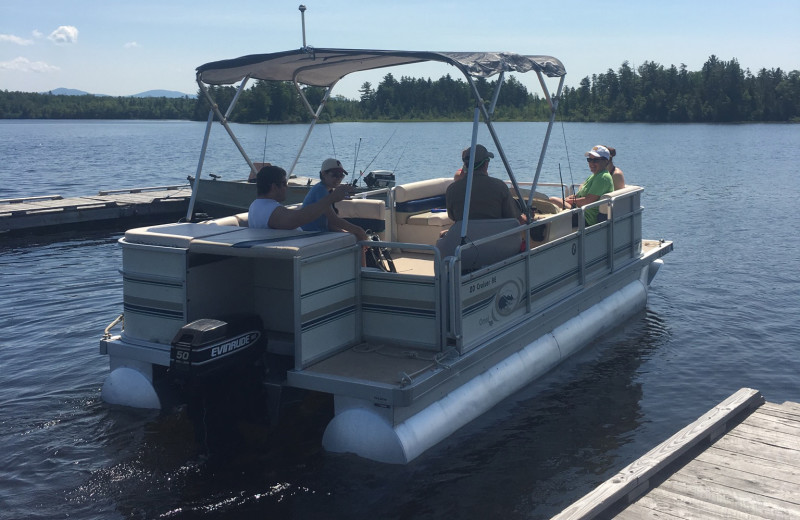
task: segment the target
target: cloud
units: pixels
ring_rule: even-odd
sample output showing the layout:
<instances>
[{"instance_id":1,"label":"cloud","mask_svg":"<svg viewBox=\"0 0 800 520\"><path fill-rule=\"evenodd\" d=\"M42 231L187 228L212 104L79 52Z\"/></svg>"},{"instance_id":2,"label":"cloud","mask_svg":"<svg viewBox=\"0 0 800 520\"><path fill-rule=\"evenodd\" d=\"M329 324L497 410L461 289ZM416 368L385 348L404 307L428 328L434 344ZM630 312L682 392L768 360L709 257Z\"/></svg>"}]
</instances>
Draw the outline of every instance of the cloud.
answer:
<instances>
[{"instance_id":1,"label":"cloud","mask_svg":"<svg viewBox=\"0 0 800 520\"><path fill-rule=\"evenodd\" d=\"M32 36L35 38L39 39L43 37L44 36L41 32L37 30L33 30L32 32Z\"/></svg>"},{"instance_id":2,"label":"cloud","mask_svg":"<svg viewBox=\"0 0 800 520\"><path fill-rule=\"evenodd\" d=\"M137 48L141 47L140 46L137 42L133 41L131 42L126 43L122 46L126 49Z\"/></svg>"},{"instance_id":3,"label":"cloud","mask_svg":"<svg viewBox=\"0 0 800 520\"><path fill-rule=\"evenodd\" d=\"M48 36L48 39L59 45L66 44L72 44L77 43L78 35L78 29L73 26L60 26Z\"/></svg>"},{"instance_id":4,"label":"cloud","mask_svg":"<svg viewBox=\"0 0 800 520\"><path fill-rule=\"evenodd\" d=\"M17 36L4 34L0 34L0 42L7 42L12 43L23 46L31 45L35 42L32 40L28 40Z\"/></svg>"},{"instance_id":5,"label":"cloud","mask_svg":"<svg viewBox=\"0 0 800 520\"><path fill-rule=\"evenodd\" d=\"M0 70L7 70L21 72L25 72L46 73L60 70L59 67L50 65L44 62L33 62L23 57L18 57L13 60L4 62L0 62Z\"/></svg>"}]
</instances>

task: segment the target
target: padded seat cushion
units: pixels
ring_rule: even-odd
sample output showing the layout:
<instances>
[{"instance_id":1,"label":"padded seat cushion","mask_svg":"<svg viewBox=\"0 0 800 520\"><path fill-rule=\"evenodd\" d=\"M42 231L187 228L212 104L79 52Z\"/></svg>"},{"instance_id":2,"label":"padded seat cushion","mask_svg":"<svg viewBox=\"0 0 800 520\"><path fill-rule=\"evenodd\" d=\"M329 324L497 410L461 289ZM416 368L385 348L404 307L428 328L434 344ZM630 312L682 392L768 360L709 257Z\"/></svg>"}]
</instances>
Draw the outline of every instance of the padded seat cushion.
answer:
<instances>
[{"instance_id":1,"label":"padded seat cushion","mask_svg":"<svg viewBox=\"0 0 800 520\"><path fill-rule=\"evenodd\" d=\"M446 211L441 211L437 212L427 212L415 214L411 216L406 220L406 224L411 225L419 225L441 227L446 227L452 225L453 221L448 216Z\"/></svg>"},{"instance_id":2,"label":"padded seat cushion","mask_svg":"<svg viewBox=\"0 0 800 520\"><path fill-rule=\"evenodd\" d=\"M395 207L397 212L401 212L414 213L426 211L433 209L446 207L446 203L445 194L437 195L437 196L411 200L403 202L397 203Z\"/></svg>"},{"instance_id":3,"label":"padded seat cushion","mask_svg":"<svg viewBox=\"0 0 800 520\"><path fill-rule=\"evenodd\" d=\"M419 199L425 199L444 195L448 186L453 182L453 178L440 178L438 179L432 179L414 182L397 186L394 190L394 197L397 204Z\"/></svg>"}]
</instances>

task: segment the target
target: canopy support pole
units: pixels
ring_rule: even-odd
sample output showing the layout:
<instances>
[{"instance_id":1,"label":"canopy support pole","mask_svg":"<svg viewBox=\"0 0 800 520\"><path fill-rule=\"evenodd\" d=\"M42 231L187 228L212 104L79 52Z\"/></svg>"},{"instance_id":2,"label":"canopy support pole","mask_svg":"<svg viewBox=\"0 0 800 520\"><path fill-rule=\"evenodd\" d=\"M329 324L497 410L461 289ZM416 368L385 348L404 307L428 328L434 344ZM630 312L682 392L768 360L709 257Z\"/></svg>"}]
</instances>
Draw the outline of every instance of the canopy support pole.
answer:
<instances>
[{"instance_id":1,"label":"canopy support pole","mask_svg":"<svg viewBox=\"0 0 800 520\"><path fill-rule=\"evenodd\" d=\"M483 113L484 121L489 131L493 141L497 149L516 194L519 200L524 200L521 194L521 191L514 175L510 164L503 149L498 136L493 126L491 115L484 106L476 86L471 76L465 74L475 97L478 102L477 108ZM496 88L500 88L499 82Z\"/></svg>"},{"instance_id":2,"label":"canopy support pole","mask_svg":"<svg viewBox=\"0 0 800 520\"><path fill-rule=\"evenodd\" d=\"M228 123L228 118L234 107L250 76L248 74L242 81L239 88L225 114L222 114L217 104L211 96L206 86L199 78L197 82L200 88L210 105L212 110L219 120L219 121L226 130L230 137L252 171L255 167L239 141L230 127Z\"/></svg>"},{"instance_id":3,"label":"canopy support pole","mask_svg":"<svg viewBox=\"0 0 800 520\"><path fill-rule=\"evenodd\" d=\"M193 189L185 220L190 223L193 219L193 212L199 187L199 181L201 175L210 135L214 114L213 110L209 110L209 113L199 160L195 176Z\"/></svg>"},{"instance_id":4,"label":"canopy support pole","mask_svg":"<svg viewBox=\"0 0 800 520\"><path fill-rule=\"evenodd\" d=\"M315 112L314 111L295 78L294 83L296 89L302 101L312 116L312 120L304 139L287 175L291 177L302 153L319 118L321 112L329 98L335 83L327 87L324 96Z\"/></svg>"},{"instance_id":5,"label":"canopy support pole","mask_svg":"<svg viewBox=\"0 0 800 520\"><path fill-rule=\"evenodd\" d=\"M561 76L555 98L550 97L541 73L537 71L540 82L547 98L550 102L551 109L551 113L541 151L534 178L529 195L527 206L531 206L543 164L543 162L548 145L558 106L563 85L566 76Z\"/></svg>"},{"instance_id":6,"label":"canopy support pole","mask_svg":"<svg viewBox=\"0 0 800 520\"><path fill-rule=\"evenodd\" d=\"M473 127L471 141L467 175L467 184L465 193L464 210L462 215L460 236L461 238L460 244L464 246L467 229L468 218L470 207L471 195L474 173L475 153L477 142L477 138L479 123L480 112L479 107L482 103L479 95L476 100L476 106L474 110Z\"/></svg>"}]
</instances>

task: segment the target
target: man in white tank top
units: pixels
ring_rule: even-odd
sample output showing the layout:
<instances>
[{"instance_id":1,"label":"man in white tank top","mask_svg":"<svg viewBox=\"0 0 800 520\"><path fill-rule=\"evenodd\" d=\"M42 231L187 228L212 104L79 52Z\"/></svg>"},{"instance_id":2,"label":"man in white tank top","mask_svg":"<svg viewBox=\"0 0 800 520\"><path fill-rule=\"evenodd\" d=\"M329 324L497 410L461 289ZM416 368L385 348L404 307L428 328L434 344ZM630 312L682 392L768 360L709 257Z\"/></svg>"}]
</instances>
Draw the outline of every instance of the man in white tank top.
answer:
<instances>
[{"instance_id":1,"label":"man in white tank top","mask_svg":"<svg viewBox=\"0 0 800 520\"><path fill-rule=\"evenodd\" d=\"M248 226L252 228L287 229L298 229L302 226L316 219L321 215L334 203L342 200L351 194L353 187L342 184L318 201L305 207L295 209L285 207L279 203L286 199L287 181L286 171L279 167L270 165L264 167L258 172L256 181L257 187L257 197L249 207L248 220Z\"/></svg>"}]
</instances>

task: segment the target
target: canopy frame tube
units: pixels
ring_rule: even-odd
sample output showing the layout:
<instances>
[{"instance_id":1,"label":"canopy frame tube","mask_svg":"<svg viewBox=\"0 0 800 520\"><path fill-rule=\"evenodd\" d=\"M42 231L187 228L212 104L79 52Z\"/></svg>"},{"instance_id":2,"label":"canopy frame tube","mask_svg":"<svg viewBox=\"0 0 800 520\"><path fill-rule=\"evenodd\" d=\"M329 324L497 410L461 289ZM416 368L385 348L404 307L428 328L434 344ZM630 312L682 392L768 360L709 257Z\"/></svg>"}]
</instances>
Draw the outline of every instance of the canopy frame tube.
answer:
<instances>
[{"instance_id":1,"label":"canopy frame tube","mask_svg":"<svg viewBox=\"0 0 800 520\"><path fill-rule=\"evenodd\" d=\"M543 91L550 102L551 109L551 113L541 150L530 192L527 207L531 207L533 199L543 165L544 157L548 146L552 128L554 124L558 106L562 90L564 83L565 77L561 75L555 98L551 99L541 74L537 71Z\"/></svg>"},{"instance_id":2,"label":"canopy frame tube","mask_svg":"<svg viewBox=\"0 0 800 520\"><path fill-rule=\"evenodd\" d=\"M291 177L302 153L307 143L323 109L326 104L335 85L335 83L326 88L324 95L319 105L315 111L307 99L298 82L296 76L293 83L303 103L311 115L312 119L305 136L287 174L288 177Z\"/></svg>"}]
</instances>

